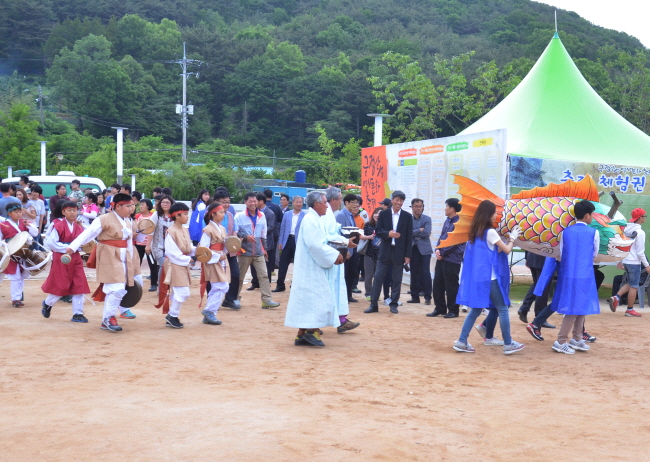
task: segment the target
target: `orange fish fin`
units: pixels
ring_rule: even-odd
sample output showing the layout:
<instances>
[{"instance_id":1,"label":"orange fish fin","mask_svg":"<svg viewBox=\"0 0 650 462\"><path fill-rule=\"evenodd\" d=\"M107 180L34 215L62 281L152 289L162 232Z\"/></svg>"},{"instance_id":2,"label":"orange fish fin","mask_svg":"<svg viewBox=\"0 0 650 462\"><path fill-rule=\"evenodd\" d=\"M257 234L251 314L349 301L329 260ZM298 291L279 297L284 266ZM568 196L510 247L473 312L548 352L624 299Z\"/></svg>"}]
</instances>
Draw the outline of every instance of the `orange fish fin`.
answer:
<instances>
[{"instance_id":1,"label":"orange fish fin","mask_svg":"<svg viewBox=\"0 0 650 462\"><path fill-rule=\"evenodd\" d=\"M462 196L460 202L462 206L462 210L458 214L460 217L459 221L455 224L454 231L448 234L447 238L441 242L438 248L448 247L454 245L462 244L467 242L470 225L477 209L480 203L485 200L491 200L497 207L497 222L500 222L504 210L505 200L499 197L481 185L470 179L459 175L452 174L454 181L459 187L458 193Z\"/></svg>"},{"instance_id":2,"label":"orange fish fin","mask_svg":"<svg viewBox=\"0 0 650 462\"><path fill-rule=\"evenodd\" d=\"M608 216L595 212L593 214L592 212L592 217L600 224L604 226L609 226L607 225L611 222Z\"/></svg>"},{"instance_id":3,"label":"orange fish fin","mask_svg":"<svg viewBox=\"0 0 650 462\"><path fill-rule=\"evenodd\" d=\"M512 196L511 199L521 199L541 197L573 197L599 202L598 192L594 181L590 175L586 175L583 179L578 182L569 180L561 184L552 183L543 187L536 187L532 189L520 192Z\"/></svg>"}]
</instances>

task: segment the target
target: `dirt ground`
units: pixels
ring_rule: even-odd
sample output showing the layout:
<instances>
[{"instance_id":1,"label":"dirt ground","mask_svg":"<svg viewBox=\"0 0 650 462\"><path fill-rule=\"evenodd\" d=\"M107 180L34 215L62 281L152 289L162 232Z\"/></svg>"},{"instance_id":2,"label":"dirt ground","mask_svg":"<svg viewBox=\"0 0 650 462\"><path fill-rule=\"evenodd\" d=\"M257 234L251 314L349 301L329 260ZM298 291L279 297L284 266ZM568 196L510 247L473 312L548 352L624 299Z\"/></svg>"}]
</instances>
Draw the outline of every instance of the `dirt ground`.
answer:
<instances>
[{"instance_id":1,"label":"dirt ground","mask_svg":"<svg viewBox=\"0 0 650 462\"><path fill-rule=\"evenodd\" d=\"M7 461L247 461L259 458L270 461L306 460L535 461L564 460L622 461L649 460L644 442L650 429L647 418L650 406L646 388L650 379L647 332L650 310L645 309L643 319L625 317L602 304L602 315L587 318L588 331L599 338L590 352L568 356L551 352L551 343L558 330L544 330L546 342L534 341L516 315L516 304L511 310L513 338L527 345L521 353L505 357L500 347L483 347L475 330L469 338L478 351L474 354L457 353L450 347L459 334L463 319L426 318L431 306L405 304L395 316L382 306L377 314L362 314L366 301L352 305L351 318L362 323L357 330L339 336L333 328L324 329L325 349L293 346L294 329L283 327L288 292L276 294L280 309L261 310L259 291L243 292L242 311L221 309L222 326L203 325L199 314L197 289L181 312L184 330L166 329L163 317L153 306L155 296L146 291L133 320L119 319L122 333L100 331L101 306L85 305L89 324L71 323L70 304L58 303L47 320L40 313L42 279L27 282L25 307L11 308L8 281L4 281L0 301L0 458ZM549 322L560 324L557 314Z\"/></svg>"}]
</instances>

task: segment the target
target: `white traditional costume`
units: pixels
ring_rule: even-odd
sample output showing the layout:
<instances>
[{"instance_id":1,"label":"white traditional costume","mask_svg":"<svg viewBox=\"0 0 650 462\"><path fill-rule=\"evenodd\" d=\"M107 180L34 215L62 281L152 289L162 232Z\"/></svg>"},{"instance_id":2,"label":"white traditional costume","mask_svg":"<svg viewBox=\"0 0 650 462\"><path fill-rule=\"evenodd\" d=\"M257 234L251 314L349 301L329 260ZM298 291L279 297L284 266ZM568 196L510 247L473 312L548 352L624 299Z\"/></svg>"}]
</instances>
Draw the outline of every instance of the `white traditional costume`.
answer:
<instances>
[{"instance_id":1,"label":"white traditional costume","mask_svg":"<svg viewBox=\"0 0 650 462\"><path fill-rule=\"evenodd\" d=\"M285 326L309 329L332 326L336 327L340 326L339 316L346 314L338 311L341 306L347 307L347 296L343 278L339 274L342 266L334 264L340 253L327 243L330 238L325 217L320 217L315 210L310 209L303 218L300 232L297 239L292 284L285 320Z\"/></svg>"},{"instance_id":2,"label":"white traditional costume","mask_svg":"<svg viewBox=\"0 0 650 462\"><path fill-rule=\"evenodd\" d=\"M344 274L344 265L337 265L333 267L331 274L329 274L331 286L336 288L338 296L334 297L334 301L337 305L336 309L341 317L349 315L349 305L347 295L347 291ZM327 237L329 241L334 241L343 243L347 245L349 240L340 234L341 225L336 221L334 213L329 203L327 203L327 210L325 215L319 218L324 222L327 233Z\"/></svg>"}]
</instances>

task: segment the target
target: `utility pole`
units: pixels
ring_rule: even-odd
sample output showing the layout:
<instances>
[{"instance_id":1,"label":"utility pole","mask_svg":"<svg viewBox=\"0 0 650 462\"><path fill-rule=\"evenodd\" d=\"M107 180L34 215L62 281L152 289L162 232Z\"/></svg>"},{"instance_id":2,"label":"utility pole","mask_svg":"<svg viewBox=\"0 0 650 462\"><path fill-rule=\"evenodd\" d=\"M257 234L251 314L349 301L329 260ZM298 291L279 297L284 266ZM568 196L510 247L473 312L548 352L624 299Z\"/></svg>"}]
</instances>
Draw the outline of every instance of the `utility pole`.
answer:
<instances>
[{"instance_id":1,"label":"utility pole","mask_svg":"<svg viewBox=\"0 0 650 462\"><path fill-rule=\"evenodd\" d=\"M192 64L200 66L204 64L202 61L191 59L187 59L186 54L186 45L184 41L183 46L183 57L181 60L167 61L167 63L180 64L182 69L183 89L182 105L176 105L176 113L182 115L182 159L183 163L187 163L187 116L188 114L192 115L194 109L193 105L187 106L187 91L186 87L187 81L187 77L194 74L198 79L199 72L188 73L187 68L189 64Z\"/></svg>"},{"instance_id":2,"label":"utility pole","mask_svg":"<svg viewBox=\"0 0 650 462\"><path fill-rule=\"evenodd\" d=\"M38 97L41 126L41 134L44 135L45 133L44 115L43 108L43 99L42 88L40 84L38 86L39 99Z\"/></svg>"}]
</instances>

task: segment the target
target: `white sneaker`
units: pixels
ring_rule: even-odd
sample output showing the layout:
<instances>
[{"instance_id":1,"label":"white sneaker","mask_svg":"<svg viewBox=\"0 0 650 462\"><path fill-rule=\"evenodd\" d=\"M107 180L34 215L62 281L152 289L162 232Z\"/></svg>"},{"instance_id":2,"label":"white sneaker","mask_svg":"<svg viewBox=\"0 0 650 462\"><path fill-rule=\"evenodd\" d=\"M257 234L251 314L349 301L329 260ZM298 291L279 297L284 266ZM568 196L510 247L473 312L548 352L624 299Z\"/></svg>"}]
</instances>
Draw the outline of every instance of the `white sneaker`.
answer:
<instances>
[{"instance_id":1,"label":"white sneaker","mask_svg":"<svg viewBox=\"0 0 650 462\"><path fill-rule=\"evenodd\" d=\"M501 340L495 337L492 337L494 338L484 340L483 344L487 346L504 346L504 344L503 340Z\"/></svg>"},{"instance_id":2,"label":"white sneaker","mask_svg":"<svg viewBox=\"0 0 650 462\"><path fill-rule=\"evenodd\" d=\"M572 338L569 343L569 347L575 350L580 351L588 351L590 350L590 346L585 343L584 340L576 341Z\"/></svg>"},{"instance_id":3,"label":"white sneaker","mask_svg":"<svg viewBox=\"0 0 650 462\"><path fill-rule=\"evenodd\" d=\"M403 302L398 301L397 304L398 306L402 306L403 304Z\"/></svg>"},{"instance_id":4,"label":"white sneaker","mask_svg":"<svg viewBox=\"0 0 650 462\"><path fill-rule=\"evenodd\" d=\"M468 308L465 306L461 306L461 312L466 312L464 313L468 312Z\"/></svg>"},{"instance_id":5,"label":"white sneaker","mask_svg":"<svg viewBox=\"0 0 650 462\"><path fill-rule=\"evenodd\" d=\"M454 342L453 349L459 352L464 352L471 353L475 352L475 349L468 343L463 343L458 340Z\"/></svg>"},{"instance_id":6,"label":"white sneaker","mask_svg":"<svg viewBox=\"0 0 650 462\"><path fill-rule=\"evenodd\" d=\"M489 310L487 309L483 309L482 313L484 316L488 316L489 312Z\"/></svg>"},{"instance_id":7,"label":"white sneaker","mask_svg":"<svg viewBox=\"0 0 650 462\"><path fill-rule=\"evenodd\" d=\"M565 343L561 344L557 341L555 341L552 347L552 350L557 352L560 353L568 354L570 355L575 354L575 350L570 347L569 343Z\"/></svg>"},{"instance_id":8,"label":"white sneaker","mask_svg":"<svg viewBox=\"0 0 650 462\"><path fill-rule=\"evenodd\" d=\"M383 303L385 306L389 306L392 300L390 299L392 298L386 298Z\"/></svg>"},{"instance_id":9,"label":"white sneaker","mask_svg":"<svg viewBox=\"0 0 650 462\"><path fill-rule=\"evenodd\" d=\"M522 350L524 349L525 345L512 340L512 343L509 345L504 345L503 350L504 354L509 355Z\"/></svg>"},{"instance_id":10,"label":"white sneaker","mask_svg":"<svg viewBox=\"0 0 650 462\"><path fill-rule=\"evenodd\" d=\"M486 337L486 328L481 324L479 324L475 326L475 328L478 332L480 334L481 338L485 339Z\"/></svg>"}]
</instances>

